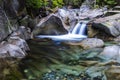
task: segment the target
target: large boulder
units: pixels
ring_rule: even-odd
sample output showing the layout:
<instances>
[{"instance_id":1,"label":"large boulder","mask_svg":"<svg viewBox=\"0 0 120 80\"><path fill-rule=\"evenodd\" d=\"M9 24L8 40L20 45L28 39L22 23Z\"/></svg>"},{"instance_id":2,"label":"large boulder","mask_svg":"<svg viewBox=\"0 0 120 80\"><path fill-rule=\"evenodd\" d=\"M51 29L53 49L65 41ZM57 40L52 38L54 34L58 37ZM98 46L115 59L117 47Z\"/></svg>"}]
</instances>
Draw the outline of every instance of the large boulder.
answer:
<instances>
[{"instance_id":1,"label":"large boulder","mask_svg":"<svg viewBox=\"0 0 120 80\"><path fill-rule=\"evenodd\" d=\"M104 44L103 40L95 38L88 38L86 39L85 39L79 42L69 42L70 45L78 45L85 49L96 48L103 47L104 45Z\"/></svg>"},{"instance_id":2,"label":"large boulder","mask_svg":"<svg viewBox=\"0 0 120 80\"><path fill-rule=\"evenodd\" d=\"M25 57L25 55L26 53L22 51L23 50L19 47L15 45L10 44L5 42L6 43L1 43L0 46L0 56L1 58L6 57L10 57L21 58Z\"/></svg>"},{"instance_id":3,"label":"large boulder","mask_svg":"<svg viewBox=\"0 0 120 80\"><path fill-rule=\"evenodd\" d=\"M94 38L89 38L87 39L86 39L82 41L81 40L80 46L84 48L85 49L91 48L102 47L104 46L104 44L103 40Z\"/></svg>"},{"instance_id":4,"label":"large boulder","mask_svg":"<svg viewBox=\"0 0 120 80\"><path fill-rule=\"evenodd\" d=\"M48 35L53 35L66 34L67 32L68 31L64 28L64 24L63 24L61 19L53 14L50 15L42 19L37 25L33 31L33 34L36 35L41 35L39 34Z\"/></svg>"},{"instance_id":5,"label":"large boulder","mask_svg":"<svg viewBox=\"0 0 120 80\"><path fill-rule=\"evenodd\" d=\"M0 56L1 58L8 57L22 58L24 58L25 57L27 53L26 52L30 50L28 45L27 45L26 41L16 36L12 37L10 37L6 43L6 41L2 41L0 44Z\"/></svg>"},{"instance_id":6,"label":"large boulder","mask_svg":"<svg viewBox=\"0 0 120 80\"><path fill-rule=\"evenodd\" d=\"M22 49L23 52L29 51L30 50L28 45L26 41L25 40L20 38L16 36L14 37L10 37L8 40L8 41L10 44L15 45Z\"/></svg>"},{"instance_id":7,"label":"large boulder","mask_svg":"<svg viewBox=\"0 0 120 80\"><path fill-rule=\"evenodd\" d=\"M104 33L108 33L106 34L116 37L120 35L120 25L119 18L120 14L115 14L117 15L109 16L111 17L100 18L94 21L94 23L92 25L93 28L98 29ZM116 21L116 19L117 19L117 20Z\"/></svg>"}]
</instances>

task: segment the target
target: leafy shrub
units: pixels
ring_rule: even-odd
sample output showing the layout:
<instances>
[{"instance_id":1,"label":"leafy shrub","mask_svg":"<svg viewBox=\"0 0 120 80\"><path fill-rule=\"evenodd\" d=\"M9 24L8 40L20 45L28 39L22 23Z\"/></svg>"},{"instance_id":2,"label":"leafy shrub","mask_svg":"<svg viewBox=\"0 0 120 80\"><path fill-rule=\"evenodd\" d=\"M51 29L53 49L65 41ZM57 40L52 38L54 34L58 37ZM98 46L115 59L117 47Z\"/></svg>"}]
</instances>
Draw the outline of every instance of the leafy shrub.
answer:
<instances>
[{"instance_id":1,"label":"leafy shrub","mask_svg":"<svg viewBox=\"0 0 120 80\"><path fill-rule=\"evenodd\" d=\"M116 0L103 0L101 3L101 0L96 0L97 5L102 6L106 5L111 6L113 6L117 4Z\"/></svg>"},{"instance_id":2,"label":"leafy shrub","mask_svg":"<svg viewBox=\"0 0 120 80\"><path fill-rule=\"evenodd\" d=\"M52 6L53 8L59 6L57 7L62 7L64 3L63 4L63 0L52 0Z\"/></svg>"},{"instance_id":3,"label":"leafy shrub","mask_svg":"<svg viewBox=\"0 0 120 80\"><path fill-rule=\"evenodd\" d=\"M29 7L35 8L39 8L43 5L43 1L41 0L26 0L26 6Z\"/></svg>"}]
</instances>

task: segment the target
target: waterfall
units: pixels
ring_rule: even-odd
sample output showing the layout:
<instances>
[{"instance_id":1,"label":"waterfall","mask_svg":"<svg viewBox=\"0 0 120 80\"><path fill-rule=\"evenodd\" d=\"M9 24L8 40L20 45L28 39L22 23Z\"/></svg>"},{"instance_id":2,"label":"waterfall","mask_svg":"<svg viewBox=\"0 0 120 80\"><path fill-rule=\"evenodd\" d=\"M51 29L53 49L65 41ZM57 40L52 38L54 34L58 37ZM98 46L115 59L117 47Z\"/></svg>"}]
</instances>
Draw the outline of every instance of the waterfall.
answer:
<instances>
[{"instance_id":1,"label":"waterfall","mask_svg":"<svg viewBox=\"0 0 120 80\"><path fill-rule=\"evenodd\" d=\"M79 24L78 22L74 28L71 33L68 34L76 34L81 35L85 35L86 31L86 25L87 27L86 23L83 22L79 22Z\"/></svg>"},{"instance_id":2,"label":"waterfall","mask_svg":"<svg viewBox=\"0 0 120 80\"><path fill-rule=\"evenodd\" d=\"M87 30L87 25L88 21L80 21L82 22L78 22L71 32L68 32L68 34L60 35L38 35L37 38L49 38L56 41L81 41L83 39L87 38L86 34Z\"/></svg>"}]
</instances>

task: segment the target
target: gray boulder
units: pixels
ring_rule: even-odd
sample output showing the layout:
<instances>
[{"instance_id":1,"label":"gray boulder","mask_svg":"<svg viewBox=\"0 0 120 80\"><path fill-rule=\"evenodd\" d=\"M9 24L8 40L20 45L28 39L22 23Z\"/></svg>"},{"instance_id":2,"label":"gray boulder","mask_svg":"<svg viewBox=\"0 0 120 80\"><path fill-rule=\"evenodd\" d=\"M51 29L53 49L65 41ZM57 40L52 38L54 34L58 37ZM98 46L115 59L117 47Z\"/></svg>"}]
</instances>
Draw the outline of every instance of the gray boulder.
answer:
<instances>
[{"instance_id":1,"label":"gray boulder","mask_svg":"<svg viewBox=\"0 0 120 80\"><path fill-rule=\"evenodd\" d=\"M67 32L68 31L64 28L64 24L63 24L61 19L53 14L50 15L42 19L37 25L33 31L33 34L36 35L42 34L45 35L53 35L66 34Z\"/></svg>"},{"instance_id":2,"label":"gray boulder","mask_svg":"<svg viewBox=\"0 0 120 80\"><path fill-rule=\"evenodd\" d=\"M112 16L102 18L96 19L92 25L93 28L98 29L104 33L108 33L107 34L112 36L117 37L120 35L120 24L119 20L120 16L119 18L120 14L117 14Z\"/></svg>"},{"instance_id":3,"label":"gray boulder","mask_svg":"<svg viewBox=\"0 0 120 80\"><path fill-rule=\"evenodd\" d=\"M18 46L20 48L25 52L30 50L28 45L25 40L18 37L10 37L8 40L8 41L10 44Z\"/></svg>"},{"instance_id":4,"label":"gray boulder","mask_svg":"<svg viewBox=\"0 0 120 80\"><path fill-rule=\"evenodd\" d=\"M104 44L103 40L94 38L86 38L88 39L84 39L84 40L80 42L80 46L84 48L85 49L94 48L99 47L103 47L104 45Z\"/></svg>"},{"instance_id":5,"label":"gray boulder","mask_svg":"<svg viewBox=\"0 0 120 80\"><path fill-rule=\"evenodd\" d=\"M4 58L5 57L12 57L21 58L25 57L25 55L26 53L22 51L23 50L19 47L18 46L7 43L3 43L3 45L1 42L0 47L0 57Z\"/></svg>"},{"instance_id":6,"label":"gray boulder","mask_svg":"<svg viewBox=\"0 0 120 80\"><path fill-rule=\"evenodd\" d=\"M99 57L100 57L106 60L115 60L120 61L120 46L118 45L114 45L112 46L108 46L104 48L103 52L100 53Z\"/></svg>"}]
</instances>

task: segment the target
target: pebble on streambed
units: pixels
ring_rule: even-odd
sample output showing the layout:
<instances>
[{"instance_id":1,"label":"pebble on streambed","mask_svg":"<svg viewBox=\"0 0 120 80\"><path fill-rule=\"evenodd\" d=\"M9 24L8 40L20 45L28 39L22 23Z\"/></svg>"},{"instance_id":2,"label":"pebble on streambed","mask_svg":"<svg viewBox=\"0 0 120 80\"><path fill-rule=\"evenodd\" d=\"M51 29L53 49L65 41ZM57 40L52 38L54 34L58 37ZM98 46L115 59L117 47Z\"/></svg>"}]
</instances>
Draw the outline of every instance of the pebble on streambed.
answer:
<instances>
[{"instance_id":1,"label":"pebble on streambed","mask_svg":"<svg viewBox=\"0 0 120 80\"><path fill-rule=\"evenodd\" d=\"M42 79L40 80L90 80L92 79L91 78L88 74L84 73L81 73L81 74L77 76L70 74L64 73L60 71L51 71L49 72L48 72L44 74L43 75ZM102 77L101 76L97 76L99 77L92 78L94 80L102 80Z\"/></svg>"}]
</instances>

